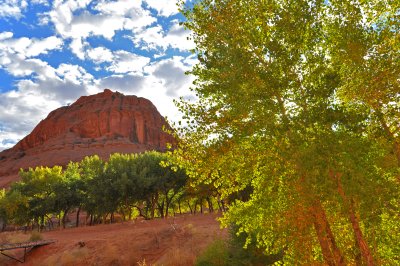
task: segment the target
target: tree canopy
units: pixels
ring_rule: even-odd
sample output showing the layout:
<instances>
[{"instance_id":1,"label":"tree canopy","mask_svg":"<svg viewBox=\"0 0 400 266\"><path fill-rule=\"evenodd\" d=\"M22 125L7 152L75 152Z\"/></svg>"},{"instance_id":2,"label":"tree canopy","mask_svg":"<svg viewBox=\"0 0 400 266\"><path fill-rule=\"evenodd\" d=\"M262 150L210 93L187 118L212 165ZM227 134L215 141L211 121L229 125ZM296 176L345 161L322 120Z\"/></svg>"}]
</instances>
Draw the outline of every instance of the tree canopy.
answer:
<instances>
[{"instance_id":1,"label":"tree canopy","mask_svg":"<svg viewBox=\"0 0 400 266\"><path fill-rule=\"evenodd\" d=\"M60 166L48 167L38 167L20 171L21 180L13 184L9 190L0 190L0 218L4 227L6 222L16 225L38 225L39 230L48 222L52 224L52 218L59 216L59 222L65 227L66 217L71 211L76 210L76 227L79 223L79 213L82 208L91 218L89 223L104 222L109 216L112 223L114 219L114 214L118 214L123 220L132 218L135 209L146 219L157 217L167 217L171 212L175 213L176 208L180 203L177 195L182 194L186 184L187 176L184 170L168 166L168 158L167 154L152 151L139 154L111 154L108 161L104 161L97 155L85 157L81 162L70 162L64 169Z\"/></svg>"},{"instance_id":2,"label":"tree canopy","mask_svg":"<svg viewBox=\"0 0 400 266\"><path fill-rule=\"evenodd\" d=\"M312 264L324 262L329 265L339 265L363 263L370 265L400 263L400 234L394 229L400 226L399 206L400 160L399 154L400 62L400 3L396 1L305 1L256 0L252 1L228 0L199 0L189 5L181 4L182 11L188 20L183 24L193 32L198 64L189 72L196 77L193 90L198 97L196 101L178 101L177 105L184 114L185 126L177 129L181 143L175 153L178 163L185 166L194 182L212 184L224 198L230 198L229 209L222 222L235 225L248 235L248 242L254 241L269 254L284 252L283 262L289 264Z\"/></svg>"}]
</instances>

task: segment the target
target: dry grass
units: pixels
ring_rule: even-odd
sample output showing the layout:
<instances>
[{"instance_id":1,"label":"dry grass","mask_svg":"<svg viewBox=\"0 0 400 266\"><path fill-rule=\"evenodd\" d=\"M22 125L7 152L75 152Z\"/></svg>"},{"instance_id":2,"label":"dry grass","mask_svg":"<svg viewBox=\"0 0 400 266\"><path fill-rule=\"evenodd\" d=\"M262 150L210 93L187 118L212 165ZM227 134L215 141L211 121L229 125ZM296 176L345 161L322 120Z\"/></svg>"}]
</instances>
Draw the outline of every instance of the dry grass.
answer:
<instances>
[{"instance_id":1,"label":"dry grass","mask_svg":"<svg viewBox=\"0 0 400 266\"><path fill-rule=\"evenodd\" d=\"M101 265L114 265L112 266L124 265L123 262L123 258L120 256L122 255L119 251L118 247L116 245L109 243L102 248L101 256L99 261L101 261Z\"/></svg>"},{"instance_id":2,"label":"dry grass","mask_svg":"<svg viewBox=\"0 0 400 266\"><path fill-rule=\"evenodd\" d=\"M29 241L30 237L30 234L27 234L19 232L4 232L0 234L0 244L11 243L17 243Z\"/></svg>"},{"instance_id":3,"label":"dry grass","mask_svg":"<svg viewBox=\"0 0 400 266\"><path fill-rule=\"evenodd\" d=\"M42 234L38 233L40 232L34 231L33 231L30 236L29 241L38 241L43 239Z\"/></svg>"},{"instance_id":4,"label":"dry grass","mask_svg":"<svg viewBox=\"0 0 400 266\"><path fill-rule=\"evenodd\" d=\"M75 247L74 249L68 250L65 251L60 254L55 254L49 257L43 261L41 265L44 266L49 266L58 265L67 266L71 265L72 266L76 263L78 262L82 262L85 258L89 256L89 251L87 247Z\"/></svg>"},{"instance_id":5,"label":"dry grass","mask_svg":"<svg viewBox=\"0 0 400 266\"><path fill-rule=\"evenodd\" d=\"M169 266L182 266L195 265L196 259L203 251L207 247L209 243L221 238L220 232L215 232L211 231L206 228L197 227L190 223L180 228L177 232L176 237L171 244L171 248L158 260L156 265ZM207 242L203 241L208 238Z\"/></svg>"},{"instance_id":6,"label":"dry grass","mask_svg":"<svg viewBox=\"0 0 400 266\"><path fill-rule=\"evenodd\" d=\"M32 234L27 234L20 232L2 232L4 233L0 233L0 244L9 244L25 242L30 241L31 235ZM12 260L2 255L0 255L0 265L9 265L14 263L15 261ZM23 256L23 254L21 250L11 250L4 253L6 253L15 257L19 258Z\"/></svg>"},{"instance_id":7,"label":"dry grass","mask_svg":"<svg viewBox=\"0 0 400 266\"><path fill-rule=\"evenodd\" d=\"M43 232L44 238L57 240L54 244L33 250L28 256L25 265L29 266L66 265L81 266L94 265L101 266L105 265L142 266L167 266L194 265L197 256L217 237L223 238L227 236L226 230L221 230L215 219L217 215L202 215L194 216L189 215L166 219L161 219L136 223L130 222L118 224L93 226ZM29 233L25 236L29 239Z\"/></svg>"},{"instance_id":8,"label":"dry grass","mask_svg":"<svg viewBox=\"0 0 400 266\"><path fill-rule=\"evenodd\" d=\"M166 260L164 266L181 266L194 265L195 259L196 261L196 257L192 252L187 249L183 248L173 248L173 249L169 251L169 253L168 260Z\"/></svg>"},{"instance_id":9,"label":"dry grass","mask_svg":"<svg viewBox=\"0 0 400 266\"><path fill-rule=\"evenodd\" d=\"M0 233L0 244L13 243L18 243L32 241L36 241L41 240L43 239L42 234L36 231L34 231L30 233L14 232L6 232Z\"/></svg>"}]
</instances>

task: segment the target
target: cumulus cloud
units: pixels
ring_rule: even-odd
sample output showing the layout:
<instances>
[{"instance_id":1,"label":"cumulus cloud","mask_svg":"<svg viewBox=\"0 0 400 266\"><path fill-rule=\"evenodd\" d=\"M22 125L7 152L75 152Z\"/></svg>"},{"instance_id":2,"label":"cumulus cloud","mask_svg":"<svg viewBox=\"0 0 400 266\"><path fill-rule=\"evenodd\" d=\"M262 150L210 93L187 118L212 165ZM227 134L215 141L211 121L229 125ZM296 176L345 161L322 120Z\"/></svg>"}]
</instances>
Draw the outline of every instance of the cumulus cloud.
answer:
<instances>
[{"instance_id":1,"label":"cumulus cloud","mask_svg":"<svg viewBox=\"0 0 400 266\"><path fill-rule=\"evenodd\" d=\"M146 77L139 75L131 74L127 74L129 75L114 75L101 79L98 83L98 87L101 88L106 88L110 89L114 91L117 91L128 94L138 94L144 87L146 81Z\"/></svg>"},{"instance_id":2,"label":"cumulus cloud","mask_svg":"<svg viewBox=\"0 0 400 266\"><path fill-rule=\"evenodd\" d=\"M157 25L144 29L129 37L133 42L136 47L141 47L150 50L162 49L164 51L169 48L173 48L177 49L181 51L185 51L195 48L194 42L190 38L190 32L180 25L178 20L172 20L170 23L170 28L165 32L161 26L162 25Z\"/></svg>"},{"instance_id":3,"label":"cumulus cloud","mask_svg":"<svg viewBox=\"0 0 400 266\"><path fill-rule=\"evenodd\" d=\"M0 1L0 17L9 17L20 18L22 15L23 10L27 7L28 4L26 0L4 0Z\"/></svg>"},{"instance_id":4,"label":"cumulus cloud","mask_svg":"<svg viewBox=\"0 0 400 266\"><path fill-rule=\"evenodd\" d=\"M49 13L49 19L55 26L57 32L65 39L71 39L71 49L80 59L84 59L84 48L86 44L86 39L91 36L99 36L111 40L119 30L127 30L136 31L151 24L157 20L151 16L149 11L142 8L140 1L123 0L117 1L99 1L93 8L97 13L88 12L85 8L90 4L91 0L79 1L70 0L66 1L55 1L53 8Z\"/></svg>"},{"instance_id":5,"label":"cumulus cloud","mask_svg":"<svg viewBox=\"0 0 400 266\"><path fill-rule=\"evenodd\" d=\"M12 91L0 94L0 106L3 106L0 110L0 149L5 148L9 148L13 145L12 141L16 142L24 137L29 132L33 129L33 126L37 124L42 119L47 116L48 112L61 106L61 103L53 99L47 97L39 92L29 89L22 88L18 91Z\"/></svg>"},{"instance_id":6,"label":"cumulus cloud","mask_svg":"<svg viewBox=\"0 0 400 266\"><path fill-rule=\"evenodd\" d=\"M140 73L142 72L144 67L150 62L150 58L142 56L136 54L121 50L114 52L114 59L111 65L106 69L109 71L117 73L126 73L131 72L136 73Z\"/></svg>"},{"instance_id":7,"label":"cumulus cloud","mask_svg":"<svg viewBox=\"0 0 400 266\"><path fill-rule=\"evenodd\" d=\"M93 77L85 71L82 67L68 64L62 64L57 68L53 68L46 63L37 59L30 59L17 63L26 68L18 71L28 73L34 73L37 75L32 79L24 78L15 83L17 89L0 94L0 124L0 150L11 147L16 142L22 138L33 129L33 127L46 117L49 112L69 102L74 101L81 95L86 95L90 88L94 82ZM14 73L19 74L16 69Z\"/></svg>"},{"instance_id":8,"label":"cumulus cloud","mask_svg":"<svg viewBox=\"0 0 400 266\"><path fill-rule=\"evenodd\" d=\"M193 49L194 49L195 45L193 41L190 37L190 31L185 29L182 25L180 25L178 20L175 20L171 21L171 26L165 38L167 43L173 48L176 48L182 51Z\"/></svg>"},{"instance_id":9,"label":"cumulus cloud","mask_svg":"<svg viewBox=\"0 0 400 266\"><path fill-rule=\"evenodd\" d=\"M95 47L97 48L92 48L88 50L87 51L87 58L91 60L98 64L100 63L107 62L112 62L114 58L112 51L104 47Z\"/></svg>"},{"instance_id":10,"label":"cumulus cloud","mask_svg":"<svg viewBox=\"0 0 400 266\"><path fill-rule=\"evenodd\" d=\"M177 4L177 0L162 0L164 1L156 0L145 0L145 1L148 5L150 7L158 11L158 15L162 16L167 17L177 14L179 12Z\"/></svg>"},{"instance_id":11,"label":"cumulus cloud","mask_svg":"<svg viewBox=\"0 0 400 266\"><path fill-rule=\"evenodd\" d=\"M42 54L46 54L50 51L59 49L63 46L63 42L59 37L52 36L45 38L40 39L36 38L29 38L25 37L19 38L12 38L12 34L8 32L4 32L0 34L0 40L3 40L0 43L0 52L7 52L11 54L17 54L23 58L28 57L34 57Z\"/></svg>"},{"instance_id":12,"label":"cumulus cloud","mask_svg":"<svg viewBox=\"0 0 400 266\"><path fill-rule=\"evenodd\" d=\"M113 15L124 16L128 15L131 17L135 17L139 12L137 11L141 11L142 7L141 8L142 4L141 1L124 0L120 1L111 1L113 2L103 0L98 3L95 7L95 9L104 13Z\"/></svg>"},{"instance_id":13,"label":"cumulus cloud","mask_svg":"<svg viewBox=\"0 0 400 266\"><path fill-rule=\"evenodd\" d=\"M28 48L26 52L26 56L28 57L32 57L37 56L41 54L47 54L48 52L49 51L59 49L63 46L63 42L60 38L53 36L52 36L39 40L33 41Z\"/></svg>"},{"instance_id":14,"label":"cumulus cloud","mask_svg":"<svg viewBox=\"0 0 400 266\"><path fill-rule=\"evenodd\" d=\"M166 94L171 97L175 97L181 94L181 89L188 89L193 81L192 77L185 75L185 71L188 70L188 66L184 62L185 58L179 56L175 56L175 57L163 60L160 61L147 68L147 71L153 75L156 78L161 81L162 85L166 88Z\"/></svg>"},{"instance_id":15,"label":"cumulus cloud","mask_svg":"<svg viewBox=\"0 0 400 266\"><path fill-rule=\"evenodd\" d=\"M40 4L48 6L49 5L49 1L47 0L30 0L30 3L33 4Z\"/></svg>"},{"instance_id":16,"label":"cumulus cloud","mask_svg":"<svg viewBox=\"0 0 400 266\"><path fill-rule=\"evenodd\" d=\"M23 91L26 93L33 91L61 101L74 99L80 95L85 93L86 87L93 83L93 77L83 68L77 65L65 64L60 64L56 69L46 62L38 58L25 57L32 54L44 53L43 47L39 49L31 48L31 40L24 44L20 44L21 38L15 44L13 49L8 49L8 45L0 46L0 67L7 71L10 75L21 78L14 84L19 92Z\"/></svg>"},{"instance_id":17,"label":"cumulus cloud","mask_svg":"<svg viewBox=\"0 0 400 266\"><path fill-rule=\"evenodd\" d=\"M0 35L0 41L3 40L9 39L13 37L13 33L11 32L1 32Z\"/></svg>"}]
</instances>

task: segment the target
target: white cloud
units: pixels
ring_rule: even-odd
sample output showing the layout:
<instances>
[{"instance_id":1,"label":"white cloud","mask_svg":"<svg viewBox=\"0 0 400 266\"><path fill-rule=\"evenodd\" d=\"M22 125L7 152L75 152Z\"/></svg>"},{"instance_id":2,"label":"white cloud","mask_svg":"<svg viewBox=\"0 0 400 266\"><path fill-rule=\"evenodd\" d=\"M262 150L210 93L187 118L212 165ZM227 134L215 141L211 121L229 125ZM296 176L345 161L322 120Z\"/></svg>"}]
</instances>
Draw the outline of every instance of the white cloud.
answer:
<instances>
[{"instance_id":1,"label":"white cloud","mask_svg":"<svg viewBox=\"0 0 400 266\"><path fill-rule=\"evenodd\" d=\"M108 49L104 47L98 47L91 49L87 50L87 57L93 61L98 64L98 63L109 62L113 61L114 56L112 52Z\"/></svg>"},{"instance_id":2,"label":"white cloud","mask_svg":"<svg viewBox=\"0 0 400 266\"><path fill-rule=\"evenodd\" d=\"M89 84L93 80L93 76L86 72L86 70L82 67L77 65L65 64L61 64L56 70L57 75L61 78L65 79L65 80L73 83L78 85Z\"/></svg>"},{"instance_id":3,"label":"white cloud","mask_svg":"<svg viewBox=\"0 0 400 266\"><path fill-rule=\"evenodd\" d=\"M168 43L164 41L164 32L161 26L159 25L155 25L157 26L147 28L133 35L128 37L133 41L135 47L141 47L147 50L154 50L159 48L160 47L165 50L168 46Z\"/></svg>"},{"instance_id":4,"label":"white cloud","mask_svg":"<svg viewBox=\"0 0 400 266\"><path fill-rule=\"evenodd\" d=\"M162 16L167 17L177 14L179 12L177 4L177 0L161 0L163 1L157 0L145 0L145 1L148 5L150 7L158 11L158 15Z\"/></svg>"},{"instance_id":5,"label":"white cloud","mask_svg":"<svg viewBox=\"0 0 400 266\"><path fill-rule=\"evenodd\" d=\"M28 5L26 0L2 0L4 1L0 1L0 18L3 17L13 17L19 19L22 15L23 10L28 6L26 5Z\"/></svg>"},{"instance_id":6,"label":"white cloud","mask_svg":"<svg viewBox=\"0 0 400 266\"><path fill-rule=\"evenodd\" d=\"M191 31L185 29L182 25L179 25L179 21L178 20L174 20L170 22L172 23L172 24L165 38L165 40L172 48L176 48L182 51L193 49L194 49L195 45L193 41L190 38Z\"/></svg>"},{"instance_id":7,"label":"white cloud","mask_svg":"<svg viewBox=\"0 0 400 266\"><path fill-rule=\"evenodd\" d=\"M53 68L43 61L38 59L27 59L17 54L13 54L1 53L0 62L0 67L3 67L7 72L16 77L21 77L28 76L34 74L40 77L53 77L55 76Z\"/></svg>"},{"instance_id":8,"label":"white cloud","mask_svg":"<svg viewBox=\"0 0 400 266\"><path fill-rule=\"evenodd\" d=\"M9 39L13 37L13 33L11 32L1 32L0 35L0 41L3 40Z\"/></svg>"},{"instance_id":9,"label":"white cloud","mask_svg":"<svg viewBox=\"0 0 400 266\"><path fill-rule=\"evenodd\" d=\"M162 60L146 68L146 72L147 71L156 78L160 80L162 84L166 89L166 93L168 96L175 97L181 94L181 90L187 90L190 86L193 80L193 78L189 76L185 75L185 71L188 70L188 66L184 64L184 58L179 56L175 56L172 58Z\"/></svg>"},{"instance_id":10,"label":"white cloud","mask_svg":"<svg viewBox=\"0 0 400 266\"><path fill-rule=\"evenodd\" d=\"M158 25L151 27L149 27L127 38L132 40L135 46L136 47L140 47L149 50L154 50L161 49L164 51L169 47L177 49L181 51L186 51L194 48L195 46L194 42L188 38L190 37L190 32L180 25L178 20L172 20L169 30L166 33L161 26L162 25Z\"/></svg>"},{"instance_id":11,"label":"white cloud","mask_svg":"<svg viewBox=\"0 0 400 266\"><path fill-rule=\"evenodd\" d=\"M117 91L128 94L137 94L141 92L145 87L146 81L146 77L140 75L134 74L126 74L124 75L114 75L101 79L97 84L99 90L106 88L110 89L114 91Z\"/></svg>"},{"instance_id":12,"label":"white cloud","mask_svg":"<svg viewBox=\"0 0 400 266\"><path fill-rule=\"evenodd\" d=\"M24 87L17 91L11 91L6 93L0 94L0 106L3 106L0 110L0 149L5 148L9 148L16 142L22 138L33 129L33 126L37 124L42 119L47 116L48 112L63 105L59 101L49 98L41 93L30 88L27 91Z\"/></svg>"},{"instance_id":13,"label":"white cloud","mask_svg":"<svg viewBox=\"0 0 400 266\"><path fill-rule=\"evenodd\" d=\"M116 1L103 1L105 0L101 1L96 5L94 9L100 11L105 14L108 14L122 16L131 15L129 16L134 17L136 12L137 12L142 9L141 5L142 5L141 1L124 0Z\"/></svg>"},{"instance_id":14,"label":"white cloud","mask_svg":"<svg viewBox=\"0 0 400 266\"><path fill-rule=\"evenodd\" d=\"M119 1L101 1L92 8L99 12L94 14L84 9L92 2L87 0L83 1L69 0L67 1L57 1L53 4L53 8L49 13L50 20L55 26L57 32L65 39L71 39L72 41L70 46L73 53L77 55L79 59L84 59L84 50L87 38L91 36L99 36L111 40L119 30L126 30L137 31L155 22L155 18L151 16L150 12L141 7L140 1L123 0Z\"/></svg>"},{"instance_id":15,"label":"white cloud","mask_svg":"<svg viewBox=\"0 0 400 266\"><path fill-rule=\"evenodd\" d=\"M43 93L47 98L51 97L60 101L67 100L73 100L80 95L85 94L86 88L93 83L93 78L86 70L79 66L68 64L62 64L56 68L53 67L43 60L36 58L26 58L25 54L27 50L25 45L21 45L24 49L21 48L19 53L13 50L1 49L5 47L0 47L0 67L7 71L12 76L22 78L14 84L18 90L27 92L34 91L38 93Z\"/></svg>"},{"instance_id":16,"label":"white cloud","mask_svg":"<svg viewBox=\"0 0 400 266\"><path fill-rule=\"evenodd\" d=\"M50 3L46 0L30 0L30 3L33 4L40 4L47 5Z\"/></svg>"},{"instance_id":17,"label":"white cloud","mask_svg":"<svg viewBox=\"0 0 400 266\"><path fill-rule=\"evenodd\" d=\"M37 56L41 54L47 54L48 52L49 51L59 49L63 46L63 42L61 39L54 36L51 36L40 40L36 40L31 43L26 52L26 56L28 57L32 57Z\"/></svg>"},{"instance_id":18,"label":"white cloud","mask_svg":"<svg viewBox=\"0 0 400 266\"><path fill-rule=\"evenodd\" d=\"M117 73L129 73L127 72L139 73L143 72L143 68L150 62L150 58L127 52L128 51L119 50L114 53L114 59L112 63L107 69L109 71Z\"/></svg>"},{"instance_id":19,"label":"white cloud","mask_svg":"<svg viewBox=\"0 0 400 266\"><path fill-rule=\"evenodd\" d=\"M31 39L26 37L18 38L10 38L13 36L7 32L3 33L3 39L0 43L0 54L6 52L13 54L17 54L24 58L34 57L42 54L46 54L52 50L56 50L61 48L63 44L62 40L60 38L53 36L41 39L33 38Z\"/></svg>"},{"instance_id":20,"label":"white cloud","mask_svg":"<svg viewBox=\"0 0 400 266\"><path fill-rule=\"evenodd\" d=\"M85 58L85 51L84 46L88 44L86 43L84 43L82 39L83 38L73 38L69 46L71 50L79 59L84 60Z\"/></svg>"}]
</instances>

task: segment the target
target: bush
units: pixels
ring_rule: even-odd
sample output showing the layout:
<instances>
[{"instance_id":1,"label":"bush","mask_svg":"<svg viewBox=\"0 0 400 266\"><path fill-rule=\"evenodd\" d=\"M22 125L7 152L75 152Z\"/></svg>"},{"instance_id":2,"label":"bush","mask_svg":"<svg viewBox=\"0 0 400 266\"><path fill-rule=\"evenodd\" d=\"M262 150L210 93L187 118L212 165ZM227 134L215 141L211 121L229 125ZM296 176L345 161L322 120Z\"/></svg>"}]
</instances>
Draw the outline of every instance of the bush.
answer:
<instances>
[{"instance_id":1,"label":"bush","mask_svg":"<svg viewBox=\"0 0 400 266\"><path fill-rule=\"evenodd\" d=\"M197 259L195 265L198 266L225 266L229 265L228 261L229 257L229 253L228 246L224 240L220 239L216 239L213 243L209 245L206 249Z\"/></svg>"},{"instance_id":2,"label":"bush","mask_svg":"<svg viewBox=\"0 0 400 266\"><path fill-rule=\"evenodd\" d=\"M42 235L38 232L34 232L36 231L32 232L29 240L32 241L38 241L43 239Z\"/></svg>"},{"instance_id":3,"label":"bush","mask_svg":"<svg viewBox=\"0 0 400 266\"><path fill-rule=\"evenodd\" d=\"M282 251L277 254L267 254L261 249L256 246L253 240L244 250L245 241L246 243L247 234L241 233L238 237L237 232L237 228L234 226L230 228L229 253L229 266L246 266L271 265L282 260L283 258L284 252Z\"/></svg>"}]
</instances>

